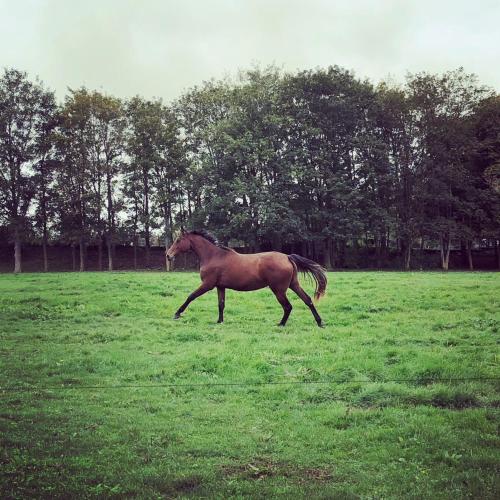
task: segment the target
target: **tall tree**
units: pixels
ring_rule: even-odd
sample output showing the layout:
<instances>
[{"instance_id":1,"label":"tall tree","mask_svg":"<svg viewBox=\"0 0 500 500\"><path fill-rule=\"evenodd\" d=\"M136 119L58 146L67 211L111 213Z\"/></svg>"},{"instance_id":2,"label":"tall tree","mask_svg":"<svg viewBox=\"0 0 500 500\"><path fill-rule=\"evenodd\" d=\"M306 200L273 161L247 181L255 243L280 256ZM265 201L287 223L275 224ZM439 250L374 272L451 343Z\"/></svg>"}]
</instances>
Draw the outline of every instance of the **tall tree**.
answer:
<instances>
[{"instance_id":1,"label":"tall tree","mask_svg":"<svg viewBox=\"0 0 500 500\"><path fill-rule=\"evenodd\" d=\"M295 159L300 186L304 186L309 192L303 194L304 216L310 237L315 244L311 253L324 256L325 265L331 267L336 259L341 265L347 244L356 246L363 227L363 215L361 211L360 174L362 156L359 149L361 136L366 134L366 114L373 100L373 89L369 83L359 81L349 72L337 67L332 67L325 70L302 72L290 79L290 111L293 122L290 135L292 148L288 155Z\"/></svg>"},{"instance_id":2,"label":"tall tree","mask_svg":"<svg viewBox=\"0 0 500 500\"><path fill-rule=\"evenodd\" d=\"M88 92L84 89L79 90L71 90L65 101L61 111L61 125L58 140L58 162L60 167L56 176L57 188L61 199L58 205L59 223L59 228L66 241L70 242L73 249L78 245L79 249L79 270L83 272L86 268L86 256L87 246L92 237L101 230L101 204L100 191L92 190L91 183L96 178L93 171L91 160L91 152L92 144L89 140L90 130L91 110L89 105Z\"/></svg>"},{"instance_id":3,"label":"tall tree","mask_svg":"<svg viewBox=\"0 0 500 500\"><path fill-rule=\"evenodd\" d=\"M96 241L99 249L99 268L102 269L102 240L106 240L108 259L108 269L112 271L116 228L116 207L118 192L117 188L118 176L121 166L121 157L124 146L125 119L120 101L113 97L82 88L70 93L62 110L61 142L62 167L65 171L61 177L68 183L60 190L67 193L66 200L69 205L79 228L80 261L80 270L85 269L84 258L87 242Z\"/></svg>"},{"instance_id":4,"label":"tall tree","mask_svg":"<svg viewBox=\"0 0 500 500\"><path fill-rule=\"evenodd\" d=\"M125 208L125 220L124 227L130 241L131 238L133 248L133 261L134 269L138 270L138 245L140 218L143 211L142 187L140 171L136 167L135 163L131 163L125 162L123 168L123 192Z\"/></svg>"},{"instance_id":5,"label":"tall tree","mask_svg":"<svg viewBox=\"0 0 500 500\"><path fill-rule=\"evenodd\" d=\"M44 88L40 82L30 82L26 73L12 69L5 70L0 82L0 216L8 226L14 243L14 272L19 273L22 269L21 248L23 239L28 230L29 209L35 195L34 174L33 166L43 153L43 131L46 121L51 119L47 113L47 107L51 107L54 100L53 94Z\"/></svg>"},{"instance_id":6,"label":"tall tree","mask_svg":"<svg viewBox=\"0 0 500 500\"><path fill-rule=\"evenodd\" d=\"M102 220L101 212L105 212L105 234L108 256L108 270L113 270L114 247L116 238L117 205L119 205L117 183L122 164L122 155L124 151L124 134L126 123L121 101L113 97L96 92L92 92L89 96L90 116L90 135L88 140L91 147L91 163L93 167L93 184L99 187L94 191L98 197L96 209L98 219ZM104 182L105 190L105 203L102 202L101 178Z\"/></svg>"},{"instance_id":7,"label":"tall tree","mask_svg":"<svg viewBox=\"0 0 500 500\"><path fill-rule=\"evenodd\" d=\"M175 103L174 110L185 137L184 142L189 163L184 178L185 195L188 215L193 226L204 226L226 228L225 234L219 234L225 241L229 236L228 230L231 220L228 209L231 204L229 193L233 170L227 159L228 152L224 128L232 107L233 95L231 87L228 82L215 82L211 81L198 88L191 89Z\"/></svg>"},{"instance_id":8,"label":"tall tree","mask_svg":"<svg viewBox=\"0 0 500 500\"><path fill-rule=\"evenodd\" d=\"M480 102L470 120L471 132L473 139L473 146L470 151L468 166L471 180L467 185L467 192L469 203L472 208L470 218L471 222L470 226L475 230L476 236L494 241L497 265L500 270L500 95L493 95Z\"/></svg>"},{"instance_id":9,"label":"tall tree","mask_svg":"<svg viewBox=\"0 0 500 500\"><path fill-rule=\"evenodd\" d=\"M153 172L154 200L158 214L162 221L165 247L169 247L173 242L173 226L174 218L176 211L180 216L182 220L185 216L183 178L186 166L184 148L179 136L179 125L173 112L162 105L159 110L160 116L159 129L155 146L155 156ZM166 268L170 271L170 261L166 260Z\"/></svg>"},{"instance_id":10,"label":"tall tree","mask_svg":"<svg viewBox=\"0 0 500 500\"><path fill-rule=\"evenodd\" d=\"M402 254L403 268L409 270L411 263L412 247L418 234L421 206L418 200L420 176L420 153L418 144L415 140L417 115L414 110L406 89L382 83L377 89L377 97L379 109L377 124L387 150L387 159L389 163L394 191L394 208L395 220L394 235Z\"/></svg>"},{"instance_id":11,"label":"tall tree","mask_svg":"<svg viewBox=\"0 0 500 500\"><path fill-rule=\"evenodd\" d=\"M43 117L37 127L38 138L37 143L37 160L33 165L36 209L34 214L35 226L41 234L44 272L48 272L48 253L49 227L54 224L54 221L58 195L54 182L57 169L56 146L57 129L59 122L59 111L52 93L47 93L42 101L41 112Z\"/></svg>"},{"instance_id":12,"label":"tall tree","mask_svg":"<svg viewBox=\"0 0 500 500\"><path fill-rule=\"evenodd\" d=\"M140 209L139 220L145 240L146 256L146 267L150 266L151 231L155 224L153 212L153 198L154 190L153 173L158 157L158 144L161 133L162 117L162 105L160 101L150 101L135 96L127 104L126 113L127 117L126 148L129 159L127 170L128 191L132 190L135 197L140 186L140 203L135 204L136 209Z\"/></svg>"},{"instance_id":13,"label":"tall tree","mask_svg":"<svg viewBox=\"0 0 500 500\"><path fill-rule=\"evenodd\" d=\"M451 245L453 241L463 239L470 247L471 233L467 223L467 204L463 191L463 186L468 184L467 155L471 145L468 122L478 104L489 93L486 88L478 86L475 76L467 74L460 69L439 76L423 73L411 76L408 80L410 98L417 116L415 140L419 148L419 167L423 184L420 200L424 213L424 231L439 241L442 269L448 271Z\"/></svg>"}]
</instances>

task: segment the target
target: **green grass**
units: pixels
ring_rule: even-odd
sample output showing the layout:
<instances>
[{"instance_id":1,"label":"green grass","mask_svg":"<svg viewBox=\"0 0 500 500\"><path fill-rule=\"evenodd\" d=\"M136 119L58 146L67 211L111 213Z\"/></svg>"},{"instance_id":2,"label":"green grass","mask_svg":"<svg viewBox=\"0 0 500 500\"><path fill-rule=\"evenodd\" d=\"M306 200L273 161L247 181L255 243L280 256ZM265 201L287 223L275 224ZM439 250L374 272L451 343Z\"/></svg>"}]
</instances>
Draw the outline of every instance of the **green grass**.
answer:
<instances>
[{"instance_id":1,"label":"green grass","mask_svg":"<svg viewBox=\"0 0 500 500\"><path fill-rule=\"evenodd\" d=\"M281 317L281 309L269 290L247 293L227 292L225 323L217 326L217 296L214 291L193 302L180 321L172 321L173 313L200 280L195 273L113 273L0 275L0 386L31 388L27 391L0 391L1 497L128 497L147 498L203 496L207 497L444 498L499 498L499 380L445 381L449 378L499 377L500 275L492 273L345 273L330 274L327 296L317 305L327 327L319 330L307 308L291 293L294 309L285 328L275 326ZM213 384L240 381L253 382L294 381L313 383L239 386L207 385L168 387L168 384ZM160 387L87 388L93 386L165 385ZM355 381L341 384L317 383L328 379ZM398 382L383 382L389 379L412 379Z\"/></svg>"}]
</instances>

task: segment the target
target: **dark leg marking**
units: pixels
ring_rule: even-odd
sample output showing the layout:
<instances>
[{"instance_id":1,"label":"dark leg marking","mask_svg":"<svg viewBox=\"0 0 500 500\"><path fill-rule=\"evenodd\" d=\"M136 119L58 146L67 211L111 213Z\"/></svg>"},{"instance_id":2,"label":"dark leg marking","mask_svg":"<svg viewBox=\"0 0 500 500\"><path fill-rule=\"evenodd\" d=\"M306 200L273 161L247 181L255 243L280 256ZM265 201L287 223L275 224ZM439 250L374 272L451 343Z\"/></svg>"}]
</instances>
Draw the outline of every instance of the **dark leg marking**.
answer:
<instances>
[{"instance_id":1,"label":"dark leg marking","mask_svg":"<svg viewBox=\"0 0 500 500\"><path fill-rule=\"evenodd\" d=\"M219 312L218 323L223 323L224 318L223 317L224 313L225 301L225 288L219 287L217 287L218 295L218 308Z\"/></svg>"},{"instance_id":2,"label":"dark leg marking","mask_svg":"<svg viewBox=\"0 0 500 500\"><path fill-rule=\"evenodd\" d=\"M302 300L309 308L315 319L319 327L323 327L322 320L315 307L313 302L311 298L301 287L297 282L292 282L290 287Z\"/></svg>"}]
</instances>

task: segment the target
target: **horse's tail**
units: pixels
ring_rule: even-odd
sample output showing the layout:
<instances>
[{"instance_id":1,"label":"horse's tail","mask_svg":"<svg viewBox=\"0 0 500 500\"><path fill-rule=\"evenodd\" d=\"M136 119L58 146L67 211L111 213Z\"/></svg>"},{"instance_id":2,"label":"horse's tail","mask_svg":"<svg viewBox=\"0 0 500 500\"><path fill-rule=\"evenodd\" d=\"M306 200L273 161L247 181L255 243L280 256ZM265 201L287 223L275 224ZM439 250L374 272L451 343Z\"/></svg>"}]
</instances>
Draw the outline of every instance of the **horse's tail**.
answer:
<instances>
[{"instance_id":1,"label":"horse's tail","mask_svg":"<svg viewBox=\"0 0 500 500\"><path fill-rule=\"evenodd\" d=\"M319 300L325 293L327 282L325 270L322 266L313 261L296 254L292 254L287 257L294 265L298 271L310 274L313 278L316 284L316 288L314 296L315 300Z\"/></svg>"}]
</instances>

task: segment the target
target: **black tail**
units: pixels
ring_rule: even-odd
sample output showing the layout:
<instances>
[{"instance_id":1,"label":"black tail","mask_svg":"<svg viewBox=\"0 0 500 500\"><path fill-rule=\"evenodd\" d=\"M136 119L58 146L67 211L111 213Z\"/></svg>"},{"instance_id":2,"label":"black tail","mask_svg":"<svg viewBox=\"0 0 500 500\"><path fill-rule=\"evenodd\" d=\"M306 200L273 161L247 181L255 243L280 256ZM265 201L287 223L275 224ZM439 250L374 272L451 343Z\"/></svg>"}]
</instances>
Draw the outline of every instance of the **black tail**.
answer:
<instances>
[{"instance_id":1,"label":"black tail","mask_svg":"<svg viewBox=\"0 0 500 500\"><path fill-rule=\"evenodd\" d=\"M315 300L319 300L325 293L326 288L327 284L327 279L324 268L315 262L303 257L296 254L288 255L289 260L295 265L298 271L305 273L309 273L313 278L316 284L316 288L314 296Z\"/></svg>"}]
</instances>

